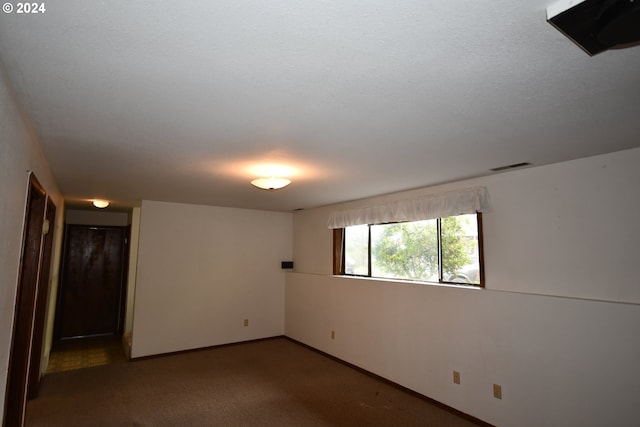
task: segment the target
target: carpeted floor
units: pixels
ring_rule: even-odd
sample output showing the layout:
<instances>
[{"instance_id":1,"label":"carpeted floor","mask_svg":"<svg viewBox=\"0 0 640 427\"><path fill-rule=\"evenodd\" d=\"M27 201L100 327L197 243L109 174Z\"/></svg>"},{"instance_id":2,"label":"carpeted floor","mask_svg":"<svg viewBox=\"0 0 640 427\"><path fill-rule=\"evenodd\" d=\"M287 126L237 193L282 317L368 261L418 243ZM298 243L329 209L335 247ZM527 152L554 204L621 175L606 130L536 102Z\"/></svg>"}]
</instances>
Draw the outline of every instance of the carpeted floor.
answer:
<instances>
[{"instance_id":1,"label":"carpeted floor","mask_svg":"<svg viewBox=\"0 0 640 427\"><path fill-rule=\"evenodd\" d=\"M476 424L416 396L284 338L271 339L132 362L120 362L105 366L48 374L43 379L39 397L28 402L25 426L440 426L472 426Z\"/></svg>"}]
</instances>

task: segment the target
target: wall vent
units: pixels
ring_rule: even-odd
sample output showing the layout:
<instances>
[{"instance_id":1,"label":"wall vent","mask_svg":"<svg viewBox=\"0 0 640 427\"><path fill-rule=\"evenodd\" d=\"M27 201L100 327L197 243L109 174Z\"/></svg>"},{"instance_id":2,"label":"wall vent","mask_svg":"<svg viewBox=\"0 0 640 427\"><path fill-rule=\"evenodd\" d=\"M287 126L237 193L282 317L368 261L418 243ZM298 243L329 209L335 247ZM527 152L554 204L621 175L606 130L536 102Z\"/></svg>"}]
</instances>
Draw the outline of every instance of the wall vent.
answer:
<instances>
[{"instance_id":1,"label":"wall vent","mask_svg":"<svg viewBox=\"0 0 640 427\"><path fill-rule=\"evenodd\" d=\"M493 168L489 170L496 172L512 169L531 165L531 163L525 162L520 162L522 163L517 163L509 165Z\"/></svg>"},{"instance_id":2,"label":"wall vent","mask_svg":"<svg viewBox=\"0 0 640 427\"><path fill-rule=\"evenodd\" d=\"M560 0L547 8L547 21L591 56L609 49L618 49L640 45L640 0Z\"/></svg>"}]
</instances>

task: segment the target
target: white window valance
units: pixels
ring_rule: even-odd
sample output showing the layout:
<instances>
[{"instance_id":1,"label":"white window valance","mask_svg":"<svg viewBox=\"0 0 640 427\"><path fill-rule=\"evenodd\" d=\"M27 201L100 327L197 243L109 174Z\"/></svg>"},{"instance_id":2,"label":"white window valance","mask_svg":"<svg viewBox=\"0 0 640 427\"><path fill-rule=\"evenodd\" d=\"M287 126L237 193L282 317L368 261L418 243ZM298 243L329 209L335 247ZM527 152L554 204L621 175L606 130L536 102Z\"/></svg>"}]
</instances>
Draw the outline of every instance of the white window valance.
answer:
<instances>
[{"instance_id":1,"label":"white window valance","mask_svg":"<svg viewBox=\"0 0 640 427\"><path fill-rule=\"evenodd\" d=\"M487 212L490 207L489 195L486 187L476 187L467 189L450 191L442 193L362 207L333 212L330 216L328 222L328 228L333 229L356 225L425 220L479 212Z\"/></svg>"}]
</instances>

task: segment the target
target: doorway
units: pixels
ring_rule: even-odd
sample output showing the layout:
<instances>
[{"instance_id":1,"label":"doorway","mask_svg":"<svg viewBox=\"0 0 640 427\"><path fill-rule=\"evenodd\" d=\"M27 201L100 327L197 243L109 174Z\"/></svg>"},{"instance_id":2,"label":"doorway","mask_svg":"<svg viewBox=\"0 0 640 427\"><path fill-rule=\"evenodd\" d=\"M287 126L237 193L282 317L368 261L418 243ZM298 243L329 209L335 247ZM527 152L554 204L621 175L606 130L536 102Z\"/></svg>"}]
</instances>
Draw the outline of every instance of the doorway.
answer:
<instances>
[{"instance_id":1,"label":"doorway","mask_svg":"<svg viewBox=\"0 0 640 427\"><path fill-rule=\"evenodd\" d=\"M49 289L49 274L51 262L51 252L55 219L55 207L34 174L30 172L26 201L22 251L16 297L12 339L10 352L4 422L6 426L22 425L25 411L27 396L32 397L36 395L39 388L46 305Z\"/></svg>"},{"instance_id":2,"label":"doorway","mask_svg":"<svg viewBox=\"0 0 640 427\"><path fill-rule=\"evenodd\" d=\"M103 335L122 335L124 323L126 260L129 227L111 226L95 226L67 224L65 230L61 271L61 283L59 289L54 332L56 340L92 337Z\"/></svg>"}]
</instances>

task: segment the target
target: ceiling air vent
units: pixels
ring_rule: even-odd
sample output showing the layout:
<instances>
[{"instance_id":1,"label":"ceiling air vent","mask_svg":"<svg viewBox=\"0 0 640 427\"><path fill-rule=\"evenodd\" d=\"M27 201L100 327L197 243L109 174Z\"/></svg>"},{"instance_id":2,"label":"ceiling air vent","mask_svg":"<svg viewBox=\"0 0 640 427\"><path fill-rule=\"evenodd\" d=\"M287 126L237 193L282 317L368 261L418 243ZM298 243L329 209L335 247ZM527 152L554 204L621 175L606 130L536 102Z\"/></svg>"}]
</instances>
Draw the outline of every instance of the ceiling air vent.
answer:
<instances>
[{"instance_id":1,"label":"ceiling air vent","mask_svg":"<svg viewBox=\"0 0 640 427\"><path fill-rule=\"evenodd\" d=\"M640 0L561 0L547 8L547 21L569 38L591 56L610 49L616 49L630 47L640 44Z\"/></svg>"},{"instance_id":2,"label":"ceiling air vent","mask_svg":"<svg viewBox=\"0 0 640 427\"><path fill-rule=\"evenodd\" d=\"M498 167L490 169L492 171L497 172L512 169L521 167L528 166L531 164L527 162L521 162L523 163L519 163Z\"/></svg>"}]
</instances>

